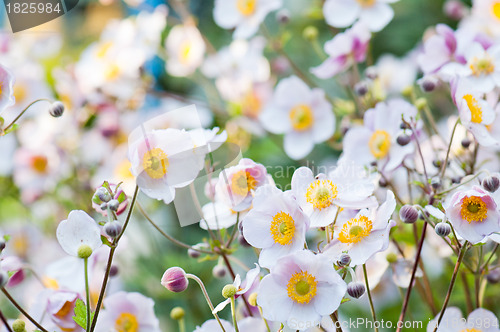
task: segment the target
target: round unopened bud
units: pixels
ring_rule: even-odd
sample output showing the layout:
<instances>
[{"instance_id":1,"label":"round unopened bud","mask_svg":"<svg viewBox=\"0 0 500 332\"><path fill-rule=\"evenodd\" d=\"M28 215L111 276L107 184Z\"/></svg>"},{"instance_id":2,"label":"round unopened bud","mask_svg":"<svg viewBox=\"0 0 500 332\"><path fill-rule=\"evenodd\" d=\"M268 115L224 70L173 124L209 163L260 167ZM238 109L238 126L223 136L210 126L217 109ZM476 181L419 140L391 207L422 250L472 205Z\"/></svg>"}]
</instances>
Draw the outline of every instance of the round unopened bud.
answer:
<instances>
[{"instance_id":1,"label":"round unopened bud","mask_svg":"<svg viewBox=\"0 0 500 332\"><path fill-rule=\"evenodd\" d=\"M352 297L357 299L359 298L365 293L366 289L363 283L359 282L350 282L347 286L347 293Z\"/></svg>"},{"instance_id":2,"label":"round unopened bud","mask_svg":"<svg viewBox=\"0 0 500 332\"><path fill-rule=\"evenodd\" d=\"M457 176L456 177L452 177L451 180L451 181L453 184L457 184L461 182L462 178L463 177Z\"/></svg>"},{"instance_id":3,"label":"round unopened bud","mask_svg":"<svg viewBox=\"0 0 500 332\"><path fill-rule=\"evenodd\" d=\"M100 209L104 211L107 210L108 206L108 205L107 203L103 203L100 205Z\"/></svg>"},{"instance_id":4,"label":"round unopened bud","mask_svg":"<svg viewBox=\"0 0 500 332\"><path fill-rule=\"evenodd\" d=\"M52 103L49 109L49 111L50 115L57 118L63 115L65 108L64 104L62 102L58 101L57 101L53 103Z\"/></svg>"},{"instance_id":5,"label":"round unopened bud","mask_svg":"<svg viewBox=\"0 0 500 332\"><path fill-rule=\"evenodd\" d=\"M216 265L212 270L212 274L215 278L220 279L226 276L227 271L225 267L221 265Z\"/></svg>"},{"instance_id":6,"label":"round unopened bud","mask_svg":"<svg viewBox=\"0 0 500 332\"><path fill-rule=\"evenodd\" d=\"M241 246L245 247L249 247L251 246L246 240L243 235L239 235L238 238L238 242L239 242Z\"/></svg>"},{"instance_id":7,"label":"round unopened bud","mask_svg":"<svg viewBox=\"0 0 500 332\"><path fill-rule=\"evenodd\" d=\"M187 252L189 257L194 258L199 258L201 255L199 251L189 248Z\"/></svg>"},{"instance_id":8,"label":"round unopened bud","mask_svg":"<svg viewBox=\"0 0 500 332\"><path fill-rule=\"evenodd\" d=\"M185 272L182 268L178 267L172 267L167 269L163 275L161 280L161 284L167 289L173 292L182 292L187 289L188 285L188 280Z\"/></svg>"},{"instance_id":9,"label":"round unopened bud","mask_svg":"<svg viewBox=\"0 0 500 332\"><path fill-rule=\"evenodd\" d=\"M411 137L408 135L404 134L400 134L397 138L396 140L399 145L404 146L405 146L411 141Z\"/></svg>"},{"instance_id":10,"label":"round unopened bud","mask_svg":"<svg viewBox=\"0 0 500 332\"><path fill-rule=\"evenodd\" d=\"M179 307L175 307L171 310L170 315L170 317L174 320L179 320L185 317L185 312L183 308Z\"/></svg>"},{"instance_id":11,"label":"round unopened bud","mask_svg":"<svg viewBox=\"0 0 500 332\"><path fill-rule=\"evenodd\" d=\"M337 265L343 267L343 266L347 266L349 265L351 261L351 257L348 254L344 253L342 253L337 263Z\"/></svg>"},{"instance_id":12,"label":"round unopened bud","mask_svg":"<svg viewBox=\"0 0 500 332\"><path fill-rule=\"evenodd\" d=\"M286 9L285 8L280 10L276 13L276 19L279 23L283 24L287 24L290 20L290 12Z\"/></svg>"},{"instance_id":13,"label":"round unopened bud","mask_svg":"<svg viewBox=\"0 0 500 332\"><path fill-rule=\"evenodd\" d=\"M105 224L104 229L105 234L111 238L115 238L118 237L122 230L122 226L119 221L114 220L116 221L111 221Z\"/></svg>"},{"instance_id":14,"label":"round unopened bud","mask_svg":"<svg viewBox=\"0 0 500 332\"><path fill-rule=\"evenodd\" d=\"M96 190L95 195L103 202L109 202L112 198L111 194L109 192L106 188L102 187L100 187Z\"/></svg>"},{"instance_id":15,"label":"round unopened bud","mask_svg":"<svg viewBox=\"0 0 500 332\"><path fill-rule=\"evenodd\" d=\"M408 204L401 207L399 214L400 218L402 222L410 224L415 223L418 219L419 215L418 210L413 206Z\"/></svg>"},{"instance_id":16,"label":"round unopened bud","mask_svg":"<svg viewBox=\"0 0 500 332\"><path fill-rule=\"evenodd\" d=\"M238 291L237 287L232 284L228 284L223 287L222 292L223 297L227 299L228 298L230 298L236 295L237 290Z\"/></svg>"},{"instance_id":17,"label":"round unopened bud","mask_svg":"<svg viewBox=\"0 0 500 332\"><path fill-rule=\"evenodd\" d=\"M383 188L386 187L387 187L388 183L386 179L382 178L380 178L379 181L379 186Z\"/></svg>"},{"instance_id":18,"label":"round unopened bud","mask_svg":"<svg viewBox=\"0 0 500 332\"><path fill-rule=\"evenodd\" d=\"M442 237L444 237L448 236L451 232L451 227L448 223L444 222L440 222L436 224L435 229L436 234Z\"/></svg>"},{"instance_id":19,"label":"round unopened bud","mask_svg":"<svg viewBox=\"0 0 500 332\"><path fill-rule=\"evenodd\" d=\"M413 92L413 86L411 85L407 85L409 86L404 87L401 92L402 95L409 98L410 97L412 96Z\"/></svg>"},{"instance_id":20,"label":"round unopened bud","mask_svg":"<svg viewBox=\"0 0 500 332\"><path fill-rule=\"evenodd\" d=\"M12 328L14 332L26 332L26 326L24 321L20 319L16 319L12 324Z\"/></svg>"},{"instance_id":21,"label":"round unopened bud","mask_svg":"<svg viewBox=\"0 0 500 332\"><path fill-rule=\"evenodd\" d=\"M425 98L418 98L415 102L415 106L416 106L418 110L423 110L427 105L427 99Z\"/></svg>"},{"instance_id":22,"label":"round unopened bud","mask_svg":"<svg viewBox=\"0 0 500 332\"><path fill-rule=\"evenodd\" d=\"M411 129L410 125L406 122L401 122L400 127L400 129L407 130L407 129Z\"/></svg>"},{"instance_id":23,"label":"round unopened bud","mask_svg":"<svg viewBox=\"0 0 500 332\"><path fill-rule=\"evenodd\" d=\"M431 186L435 189L438 189L441 185L441 181L439 177L435 177L433 178L432 178L430 182Z\"/></svg>"},{"instance_id":24,"label":"round unopened bud","mask_svg":"<svg viewBox=\"0 0 500 332\"><path fill-rule=\"evenodd\" d=\"M91 247L87 245L83 244L78 249L77 254L79 258L85 259L91 256L92 252L93 252Z\"/></svg>"},{"instance_id":25,"label":"round unopened bud","mask_svg":"<svg viewBox=\"0 0 500 332\"><path fill-rule=\"evenodd\" d=\"M396 253L391 252L386 255L386 258L387 262L391 263L392 265L392 263L396 263L398 259L398 257Z\"/></svg>"},{"instance_id":26,"label":"round unopened bud","mask_svg":"<svg viewBox=\"0 0 500 332\"><path fill-rule=\"evenodd\" d=\"M464 138L461 142L462 147L466 149L470 146L471 142L471 140L467 138Z\"/></svg>"},{"instance_id":27,"label":"round unopened bud","mask_svg":"<svg viewBox=\"0 0 500 332\"><path fill-rule=\"evenodd\" d=\"M467 13L467 9L463 2L459 0L449 0L445 2L444 7L443 9L445 14L452 19L457 20L459 20L463 18Z\"/></svg>"},{"instance_id":28,"label":"round unopened bud","mask_svg":"<svg viewBox=\"0 0 500 332\"><path fill-rule=\"evenodd\" d=\"M316 39L317 38L319 33L317 28L313 26L307 26L303 31L303 37L307 40L312 41Z\"/></svg>"},{"instance_id":29,"label":"round unopened bud","mask_svg":"<svg viewBox=\"0 0 500 332\"><path fill-rule=\"evenodd\" d=\"M4 287L7 283L9 281L9 277L6 271L2 270L0 270L0 288Z\"/></svg>"},{"instance_id":30,"label":"round unopened bud","mask_svg":"<svg viewBox=\"0 0 500 332\"><path fill-rule=\"evenodd\" d=\"M120 202L118 200L114 199L113 199L108 202L108 205L111 210L116 212L118 209L120 205Z\"/></svg>"},{"instance_id":31,"label":"round unopened bud","mask_svg":"<svg viewBox=\"0 0 500 332\"><path fill-rule=\"evenodd\" d=\"M354 90L358 96L364 96L368 91L369 90L367 82L363 81L360 81L354 85Z\"/></svg>"},{"instance_id":32,"label":"round unopened bud","mask_svg":"<svg viewBox=\"0 0 500 332\"><path fill-rule=\"evenodd\" d=\"M114 265L113 264L110 268L110 272L109 273L110 277L113 277L118 275L119 271L119 270L118 266Z\"/></svg>"},{"instance_id":33,"label":"round unopened bud","mask_svg":"<svg viewBox=\"0 0 500 332\"><path fill-rule=\"evenodd\" d=\"M488 191L493 193L493 192L497 191L500 186L500 180L498 177L494 176L487 176L482 182L482 186Z\"/></svg>"},{"instance_id":34,"label":"round unopened bud","mask_svg":"<svg viewBox=\"0 0 500 332\"><path fill-rule=\"evenodd\" d=\"M438 81L436 77L434 76L426 76L419 80L418 83L420 87L423 92L430 92L434 90L438 84Z\"/></svg>"},{"instance_id":35,"label":"round unopened bud","mask_svg":"<svg viewBox=\"0 0 500 332\"><path fill-rule=\"evenodd\" d=\"M258 294L255 292L253 292L253 294L252 292L248 298L248 303L252 306L257 306L257 298Z\"/></svg>"},{"instance_id":36,"label":"round unopened bud","mask_svg":"<svg viewBox=\"0 0 500 332\"><path fill-rule=\"evenodd\" d=\"M371 80L375 80L378 76L378 72L376 67L371 66L371 67L366 68L365 72L365 76L369 79Z\"/></svg>"},{"instance_id":37,"label":"round unopened bud","mask_svg":"<svg viewBox=\"0 0 500 332\"><path fill-rule=\"evenodd\" d=\"M0 253L5 249L6 245L6 243L4 239L0 238Z\"/></svg>"},{"instance_id":38,"label":"round unopened bud","mask_svg":"<svg viewBox=\"0 0 500 332\"><path fill-rule=\"evenodd\" d=\"M489 283L495 284L500 282L500 268L493 268L486 276L486 278Z\"/></svg>"}]
</instances>

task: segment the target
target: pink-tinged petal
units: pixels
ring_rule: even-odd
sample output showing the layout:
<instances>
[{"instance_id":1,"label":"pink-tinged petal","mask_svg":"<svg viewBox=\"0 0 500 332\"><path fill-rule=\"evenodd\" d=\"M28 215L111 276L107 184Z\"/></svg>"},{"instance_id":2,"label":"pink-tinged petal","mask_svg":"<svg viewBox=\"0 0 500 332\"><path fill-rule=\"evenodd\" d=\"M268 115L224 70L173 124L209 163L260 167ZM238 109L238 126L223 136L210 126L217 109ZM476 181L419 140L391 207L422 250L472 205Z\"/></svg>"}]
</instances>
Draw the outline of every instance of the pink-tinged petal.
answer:
<instances>
[{"instance_id":1,"label":"pink-tinged petal","mask_svg":"<svg viewBox=\"0 0 500 332\"><path fill-rule=\"evenodd\" d=\"M291 158L295 160L301 159L305 157L313 150L314 146L312 135L310 132L301 132L293 131L286 134L284 138L284 149L287 155Z\"/></svg>"},{"instance_id":2,"label":"pink-tinged petal","mask_svg":"<svg viewBox=\"0 0 500 332\"><path fill-rule=\"evenodd\" d=\"M500 144L500 142L496 139L495 139L484 125L474 123L470 123L468 127L474 136L474 137L478 142L481 145L487 147L498 145Z\"/></svg>"},{"instance_id":3,"label":"pink-tinged petal","mask_svg":"<svg viewBox=\"0 0 500 332\"><path fill-rule=\"evenodd\" d=\"M457 41L453 30L448 26L444 24L438 24L436 27L436 32L444 38L445 42L450 54L456 53L455 52L457 48Z\"/></svg>"},{"instance_id":4,"label":"pink-tinged petal","mask_svg":"<svg viewBox=\"0 0 500 332\"><path fill-rule=\"evenodd\" d=\"M370 130L365 127L355 127L348 130L344 138L343 144L344 150L342 156L342 161L353 161L360 165L368 165L375 159L372 154L369 148L368 144L372 134Z\"/></svg>"},{"instance_id":5,"label":"pink-tinged petal","mask_svg":"<svg viewBox=\"0 0 500 332\"><path fill-rule=\"evenodd\" d=\"M238 295L245 294L251 288L254 282L258 276L260 272L260 267L255 262L255 268L252 269L248 271L245 280L245 288L237 292Z\"/></svg>"},{"instance_id":6,"label":"pink-tinged petal","mask_svg":"<svg viewBox=\"0 0 500 332\"><path fill-rule=\"evenodd\" d=\"M321 315L328 315L333 312L339 307L342 300L346 292L347 287L344 281L339 277L340 280L338 280L334 287L330 286L326 287L320 285L317 290L317 295L314 299L314 306L317 313Z\"/></svg>"},{"instance_id":7,"label":"pink-tinged petal","mask_svg":"<svg viewBox=\"0 0 500 332\"><path fill-rule=\"evenodd\" d=\"M448 307L445 311L438 329L437 332L449 332L451 328L443 323L446 322L455 322L453 331L463 331L466 327L463 321L463 317L461 312L459 308L453 307ZM438 317L436 317L428 323L427 328L427 332L433 332L437 324Z\"/></svg>"},{"instance_id":8,"label":"pink-tinged petal","mask_svg":"<svg viewBox=\"0 0 500 332\"><path fill-rule=\"evenodd\" d=\"M277 284L272 275L266 275L261 281L259 287L257 299L257 303L263 310L263 314L266 319L273 321L284 321L289 317L293 304L292 300L289 298L286 289L286 285Z\"/></svg>"},{"instance_id":9,"label":"pink-tinged petal","mask_svg":"<svg viewBox=\"0 0 500 332\"><path fill-rule=\"evenodd\" d=\"M435 35L427 40L424 44L424 52L418 56L417 61L420 67L425 74L430 74L435 72L439 69L446 64L451 61L449 51L445 41L441 36Z\"/></svg>"},{"instance_id":10,"label":"pink-tinged petal","mask_svg":"<svg viewBox=\"0 0 500 332\"><path fill-rule=\"evenodd\" d=\"M357 2L353 0L328 0L324 3L323 10L324 16L327 23L328 24L334 27L342 28L347 27L353 24L356 19L359 15L361 8Z\"/></svg>"},{"instance_id":11,"label":"pink-tinged petal","mask_svg":"<svg viewBox=\"0 0 500 332\"><path fill-rule=\"evenodd\" d=\"M394 15L394 11L389 5L382 3L377 3L371 7L363 9L360 14L360 22L363 22L372 32L377 32L383 29L392 19Z\"/></svg>"},{"instance_id":12,"label":"pink-tinged petal","mask_svg":"<svg viewBox=\"0 0 500 332\"><path fill-rule=\"evenodd\" d=\"M310 72L320 79L327 79L332 77L346 70L351 64L351 62L347 56L343 56L335 58L330 58L326 60L320 65L316 67L310 69Z\"/></svg>"}]
</instances>

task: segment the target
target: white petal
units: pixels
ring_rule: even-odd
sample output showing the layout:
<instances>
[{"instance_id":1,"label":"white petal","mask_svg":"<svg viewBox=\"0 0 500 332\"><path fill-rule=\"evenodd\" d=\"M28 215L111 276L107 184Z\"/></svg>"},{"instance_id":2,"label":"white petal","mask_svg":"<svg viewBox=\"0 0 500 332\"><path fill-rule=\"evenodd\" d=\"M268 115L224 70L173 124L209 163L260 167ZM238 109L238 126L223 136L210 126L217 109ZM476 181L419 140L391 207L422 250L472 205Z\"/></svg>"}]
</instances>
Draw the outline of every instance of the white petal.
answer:
<instances>
[{"instance_id":1,"label":"white petal","mask_svg":"<svg viewBox=\"0 0 500 332\"><path fill-rule=\"evenodd\" d=\"M394 11L389 5L382 3L376 3L375 5L369 8L363 9L360 14L360 22L363 22L372 32L377 32L383 29L392 19L394 15Z\"/></svg>"},{"instance_id":2,"label":"white petal","mask_svg":"<svg viewBox=\"0 0 500 332\"><path fill-rule=\"evenodd\" d=\"M100 230L95 221L88 214L83 211L75 210L70 212L67 220L61 221L57 229L56 235L59 242L64 251L70 255L74 256L78 256L78 250L81 245L87 245L94 251L101 246L102 242L101 241Z\"/></svg>"},{"instance_id":3,"label":"white petal","mask_svg":"<svg viewBox=\"0 0 500 332\"><path fill-rule=\"evenodd\" d=\"M360 12L361 8L357 2L353 0L327 0L323 7L323 11L326 22L331 26L340 28L347 27L353 24Z\"/></svg>"}]
</instances>

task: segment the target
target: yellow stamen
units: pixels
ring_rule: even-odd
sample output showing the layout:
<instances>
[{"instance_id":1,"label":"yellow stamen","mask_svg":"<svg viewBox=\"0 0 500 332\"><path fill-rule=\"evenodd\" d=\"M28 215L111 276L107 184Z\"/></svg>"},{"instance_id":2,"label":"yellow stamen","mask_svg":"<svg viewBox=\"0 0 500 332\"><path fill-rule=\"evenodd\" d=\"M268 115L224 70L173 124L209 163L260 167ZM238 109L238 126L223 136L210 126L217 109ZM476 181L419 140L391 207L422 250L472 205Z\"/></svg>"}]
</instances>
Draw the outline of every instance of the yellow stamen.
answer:
<instances>
[{"instance_id":1,"label":"yellow stamen","mask_svg":"<svg viewBox=\"0 0 500 332\"><path fill-rule=\"evenodd\" d=\"M358 3L364 8L372 7L375 4L376 0L357 0Z\"/></svg>"},{"instance_id":2,"label":"yellow stamen","mask_svg":"<svg viewBox=\"0 0 500 332\"><path fill-rule=\"evenodd\" d=\"M48 277L44 277L42 280L43 285L47 288L55 290L57 290L59 289L59 285L56 279Z\"/></svg>"},{"instance_id":3,"label":"yellow stamen","mask_svg":"<svg viewBox=\"0 0 500 332\"><path fill-rule=\"evenodd\" d=\"M257 118L261 111L262 107L262 103L258 96L256 95L254 91L250 91L250 92L246 94L243 98L242 102L242 106L243 114L249 117L253 118Z\"/></svg>"},{"instance_id":4,"label":"yellow stamen","mask_svg":"<svg viewBox=\"0 0 500 332\"><path fill-rule=\"evenodd\" d=\"M96 54L98 58L104 58L111 47L113 45L112 42L105 42L107 43L103 43L99 48L98 46L97 52Z\"/></svg>"},{"instance_id":5,"label":"yellow stamen","mask_svg":"<svg viewBox=\"0 0 500 332\"><path fill-rule=\"evenodd\" d=\"M56 316L60 318L63 318L71 312L73 312L73 303L68 301L67 301L55 315Z\"/></svg>"},{"instance_id":6,"label":"yellow stamen","mask_svg":"<svg viewBox=\"0 0 500 332\"><path fill-rule=\"evenodd\" d=\"M494 17L500 20L500 1L497 1L493 3L492 10L492 14L493 12Z\"/></svg>"},{"instance_id":7,"label":"yellow stamen","mask_svg":"<svg viewBox=\"0 0 500 332\"><path fill-rule=\"evenodd\" d=\"M481 123L482 121L482 109L478 102L471 94L463 95L463 99L467 102L467 105L471 113L471 122L476 123Z\"/></svg>"},{"instance_id":8,"label":"yellow stamen","mask_svg":"<svg viewBox=\"0 0 500 332\"><path fill-rule=\"evenodd\" d=\"M239 12L244 16L248 16L252 15L255 11L256 9L257 0L237 0L237 1L236 5Z\"/></svg>"},{"instance_id":9,"label":"yellow stamen","mask_svg":"<svg viewBox=\"0 0 500 332\"><path fill-rule=\"evenodd\" d=\"M313 124L314 120L314 116L312 111L309 106L303 104L299 104L292 108L289 115L291 122L293 128L298 131L304 131L310 128Z\"/></svg>"},{"instance_id":10,"label":"yellow stamen","mask_svg":"<svg viewBox=\"0 0 500 332\"><path fill-rule=\"evenodd\" d=\"M481 222L487 218L487 208L486 204L481 197L477 196L469 196L471 197L466 197L462 200L461 209L461 217L469 223L474 222Z\"/></svg>"},{"instance_id":11,"label":"yellow stamen","mask_svg":"<svg viewBox=\"0 0 500 332\"><path fill-rule=\"evenodd\" d=\"M311 183L306 192L306 198L308 203L312 204L314 208L321 210L321 209L326 208L333 204L334 199L336 199L338 194L338 190L336 185L332 181L328 180L316 180Z\"/></svg>"},{"instance_id":12,"label":"yellow stamen","mask_svg":"<svg viewBox=\"0 0 500 332\"><path fill-rule=\"evenodd\" d=\"M150 177L154 179L158 179L162 178L167 174L167 170L169 163L167 156L161 148L155 148L146 152L143 157L143 167L145 171Z\"/></svg>"},{"instance_id":13,"label":"yellow stamen","mask_svg":"<svg viewBox=\"0 0 500 332\"><path fill-rule=\"evenodd\" d=\"M44 156L39 155L37 156L32 157L31 161L31 165L34 170L38 173L42 173L40 174L46 173L48 164L48 159Z\"/></svg>"},{"instance_id":14,"label":"yellow stamen","mask_svg":"<svg viewBox=\"0 0 500 332\"><path fill-rule=\"evenodd\" d=\"M288 214L283 212L278 212L273 218L270 228L271 233L275 242L282 245L288 245L292 242L295 232L295 223L292 217Z\"/></svg>"},{"instance_id":15,"label":"yellow stamen","mask_svg":"<svg viewBox=\"0 0 500 332\"><path fill-rule=\"evenodd\" d=\"M306 304L310 302L315 296L317 292L317 282L314 276L313 276L306 271L301 271L293 274L289 281L287 285L287 292L289 297L295 302L301 304Z\"/></svg>"},{"instance_id":16,"label":"yellow stamen","mask_svg":"<svg viewBox=\"0 0 500 332\"><path fill-rule=\"evenodd\" d=\"M19 84L15 84L13 88L13 95L15 98L16 103L20 103L24 101L28 94L28 92L26 88L23 84L17 83ZM1 88L0 90L0 95L1 93Z\"/></svg>"},{"instance_id":17,"label":"yellow stamen","mask_svg":"<svg viewBox=\"0 0 500 332\"><path fill-rule=\"evenodd\" d=\"M113 80L115 79L120 75L121 71L118 65L113 63L114 64L111 64L105 69L104 74L106 79L109 80Z\"/></svg>"},{"instance_id":18,"label":"yellow stamen","mask_svg":"<svg viewBox=\"0 0 500 332\"><path fill-rule=\"evenodd\" d=\"M488 75L495 71L495 66L490 56L486 55L484 58L480 58L474 57L470 63L469 66L472 71L472 74L475 76Z\"/></svg>"},{"instance_id":19,"label":"yellow stamen","mask_svg":"<svg viewBox=\"0 0 500 332\"><path fill-rule=\"evenodd\" d=\"M139 328L139 325L137 319L134 314L128 313L121 313L117 319L116 320L115 324L115 328L117 332L137 332Z\"/></svg>"},{"instance_id":20,"label":"yellow stamen","mask_svg":"<svg viewBox=\"0 0 500 332\"><path fill-rule=\"evenodd\" d=\"M391 137L387 131L383 130L376 130L372 135L368 143L370 151L375 158L380 159L386 157L389 152L391 145Z\"/></svg>"},{"instance_id":21,"label":"yellow stamen","mask_svg":"<svg viewBox=\"0 0 500 332\"><path fill-rule=\"evenodd\" d=\"M372 229L372 221L365 216L359 216L361 217L351 219L343 225L342 229L339 234L339 241L343 243L348 243L352 244L360 241L364 238L369 235Z\"/></svg>"},{"instance_id":22,"label":"yellow stamen","mask_svg":"<svg viewBox=\"0 0 500 332\"><path fill-rule=\"evenodd\" d=\"M478 330L474 328L470 329L464 329L459 332L481 332L481 330Z\"/></svg>"},{"instance_id":23,"label":"yellow stamen","mask_svg":"<svg viewBox=\"0 0 500 332\"><path fill-rule=\"evenodd\" d=\"M181 46L179 52L179 58L181 63L186 64L188 63L190 58L190 54L192 53L193 47L192 43L189 41L185 41Z\"/></svg>"},{"instance_id":24,"label":"yellow stamen","mask_svg":"<svg viewBox=\"0 0 500 332\"><path fill-rule=\"evenodd\" d=\"M233 175L231 181L231 189L234 194L241 196L246 196L250 190L254 190L257 186L257 181L248 171L240 170Z\"/></svg>"}]
</instances>

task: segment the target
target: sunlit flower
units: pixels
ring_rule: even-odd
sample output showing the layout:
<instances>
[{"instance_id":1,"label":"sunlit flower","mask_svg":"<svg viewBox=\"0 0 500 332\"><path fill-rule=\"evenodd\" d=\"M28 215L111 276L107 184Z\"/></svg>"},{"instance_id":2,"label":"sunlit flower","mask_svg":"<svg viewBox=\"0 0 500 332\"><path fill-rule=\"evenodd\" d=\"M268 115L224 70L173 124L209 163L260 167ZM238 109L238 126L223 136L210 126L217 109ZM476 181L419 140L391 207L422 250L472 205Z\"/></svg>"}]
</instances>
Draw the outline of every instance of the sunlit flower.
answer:
<instances>
[{"instance_id":1,"label":"sunlit flower","mask_svg":"<svg viewBox=\"0 0 500 332\"><path fill-rule=\"evenodd\" d=\"M259 258L259 264L264 267L269 267L273 266L278 258L293 252L299 251L303 248L305 239L305 233L309 225L309 219L302 211L291 192L283 192L273 186L269 185L258 189L253 203L253 207L242 222L243 234L248 243L257 248L262 248Z\"/></svg>"},{"instance_id":2,"label":"sunlit flower","mask_svg":"<svg viewBox=\"0 0 500 332\"><path fill-rule=\"evenodd\" d=\"M8 69L1 65L0 66L0 114L6 108L14 104L15 100L13 93L14 93L13 87L14 83L14 78Z\"/></svg>"},{"instance_id":3,"label":"sunlit flower","mask_svg":"<svg viewBox=\"0 0 500 332\"><path fill-rule=\"evenodd\" d=\"M311 69L311 72L318 77L323 79L330 78L346 70L357 63L363 62L366 58L366 54L371 34L363 24L359 23L342 33L337 34L333 39L325 43L324 48L329 57L328 59L319 66Z\"/></svg>"},{"instance_id":4,"label":"sunlit flower","mask_svg":"<svg viewBox=\"0 0 500 332\"><path fill-rule=\"evenodd\" d=\"M299 159L303 158L313 150L314 145L328 140L333 134L335 130L335 118L330 103L326 100L324 91L318 88L310 89L305 83L295 76L291 76L280 81L276 87L273 98L260 116L261 122L265 129L274 134L285 134L284 141L284 149L288 156L294 159Z\"/></svg>"},{"instance_id":5,"label":"sunlit flower","mask_svg":"<svg viewBox=\"0 0 500 332\"><path fill-rule=\"evenodd\" d=\"M201 65L205 51L205 43L198 29L193 25L187 24L185 25L177 25L172 28L166 40L166 49L168 57L166 64L167 71L174 76L187 76L193 74L196 69Z\"/></svg>"},{"instance_id":6,"label":"sunlit flower","mask_svg":"<svg viewBox=\"0 0 500 332\"><path fill-rule=\"evenodd\" d=\"M394 15L394 10L387 4L395 2L398 0L326 0L323 7L323 12L326 22L333 27L341 28L348 27L358 20L364 23L373 32L379 31L385 27L392 19Z\"/></svg>"},{"instance_id":7,"label":"sunlit flower","mask_svg":"<svg viewBox=\"0 0 500 332\"><path fill-rule=\"evenodd\" d=\"M75 210L70 212L67 220L64 220L59 223L56 234L60 245L67 254L78 257L80 249L86 245L93 252L102 245L100 228L94 220L88 214L83 211Z\"/></svg>"},{"instance_id":8,"label":"sunlit flower","mask_svg":"<svg viewBox=\"0 0 500 332\"><path fill-rule=\"evenodd\" d=\"M233 36L234 39L247 38L255 34L264 19L270 12L280 8L282 5L282 0L216 0L213 12L215 23L225 29L235 29Z\"/></svg>"},{"instance_id":9,"label":"sunlit flower","mask_svg":"<svg viewBox=\"0 0 500 332\"><path fill-rule=\"evenodd\" d=\"M58 327L64 331L84 331L76 323L73 319L76 300L81 297L76 293L68 291L49 291L50 293L47 299L47 303L46 312L49 316L50 320Z\"/></svg>"},{"instance_id":10,"label":"sunlit flower","mask_svg":"<svg viewBox=\"0 0 500 332\"><path fill-rule=\"evenodd\" d=\"M491 91L496 87L500 86L500 45L495 45L486 49L483 45L478 42L473 42L467 49L464 54L466 62L463 67L457 69L456 73L468 81L475 89L475 90L483 93L487 93Z\"/></svg>"},{"instance_id":11,"label":"sunlit flower","mask_svg":"<svg viewBox=\"0 0 500 332\"><path fill-rule=\"evenodd\" d=\"M396 224L391 218L396 206L394 194L388 190L386 200L378 209L367 209L361 210L353 219L342 221L335 225L334 232L335 239L328 245L324 248L324 255L328 257L335 262L339 259L342 253L347 253L351 258L351 265L359 265L363 264L376 253L382 251L386 250L389 244L389 232Z\"/></svg>"},{"instance_id":12,"label":"sunlit flower","mask_svg":"<svg viewBox=\"0 0 500 332\"><path fill-rule=\"evenodd\" d=\"M127 331L142 332L161 332L159 325L159 321L154 312L154 303L152 299L148 298L141 294L137 293L129 293L121 291L108 296L103 300L104 307L99 317L96 328L97 331L104 331L123 332Z\"/></svg>"},{"instance_id":13,"label":"sunlit flower","mask_svg":"<svg viewBox=\"0 0 500 332\"><path fill-rule=\"evenodd\" d=\"M321 320L321 316L329 315L335 311L339 306L347 288L345 283L335 270L332 264L320 254L316 255L309 251L303 250L279 259L269 275L265 276L261 281L258 293L257 302L262 308L264 317L272 321L287 322L288 327L295 330L303 330L308 327L318 325Z\"/></svg>"},{"instance_id":14,"label":"sunlit flower","mask_svg":"<svg viewBox=\"0 0 500 332\"><path fill-rule=\"evenodd\" d=\"M237 274L232 285L236 288L236 292L234 296L236 298L248 292L251 287L258 276L260 272L260 267L255 263L256 267L248 271L246 277L244 281L245 286L242 288L242 282L241 278L239 274ZM213 311L214 314L224 309L230 302L232 298L227 298L226 300L217 305Z\"/></svg>"},{"instance_id":15,"label":"sunlit flower","mask_svg":"<svg viewBox=\"0 0 500 332\"><path fill-rule=\"evenodd\" d=\"M436 332L480 332L498 332L499 323L497 317L491 312L485 309L481 308L476 309L470 313L467 319L463 318L461 310L456 307L448 307L445 311L440 324ZM437 324L437 316L427 324L427 332L433 332Z\"/></svg>"},{"instance_id":16,"label":"sunlit flower","mask_svg":"<svg viewBox=\"0 0 500 332\"><path fill-rule=\"evenodd\" d=\"M322 174L314 176L311 170L306 167L301 167L294 172L292 179L292 190L304 213L310 217L311 221L311 227L323 227L329 225L334 221L338 208L344 208L359 209L377 205L376 200L372 195L374 190L374 185L372 180L365 175L365 170L358 165L348 163L340 163L337 168L328 175Z\"/></svg>"},{"instance_id":17,"label":"sunlit flower","mask_svg":"<svg viewBox=\"0 0 500 332\"><path fill-rule=\"evenodd\" d=\"M481 242L487 236L500 231L500 215L497 204L492 196L486 191L476 186L469 189L464 189L456 192L445 200L443 206L447 217L451 223L457 234L466 240L474 244Z\"/></svg>"}]
</instances>

